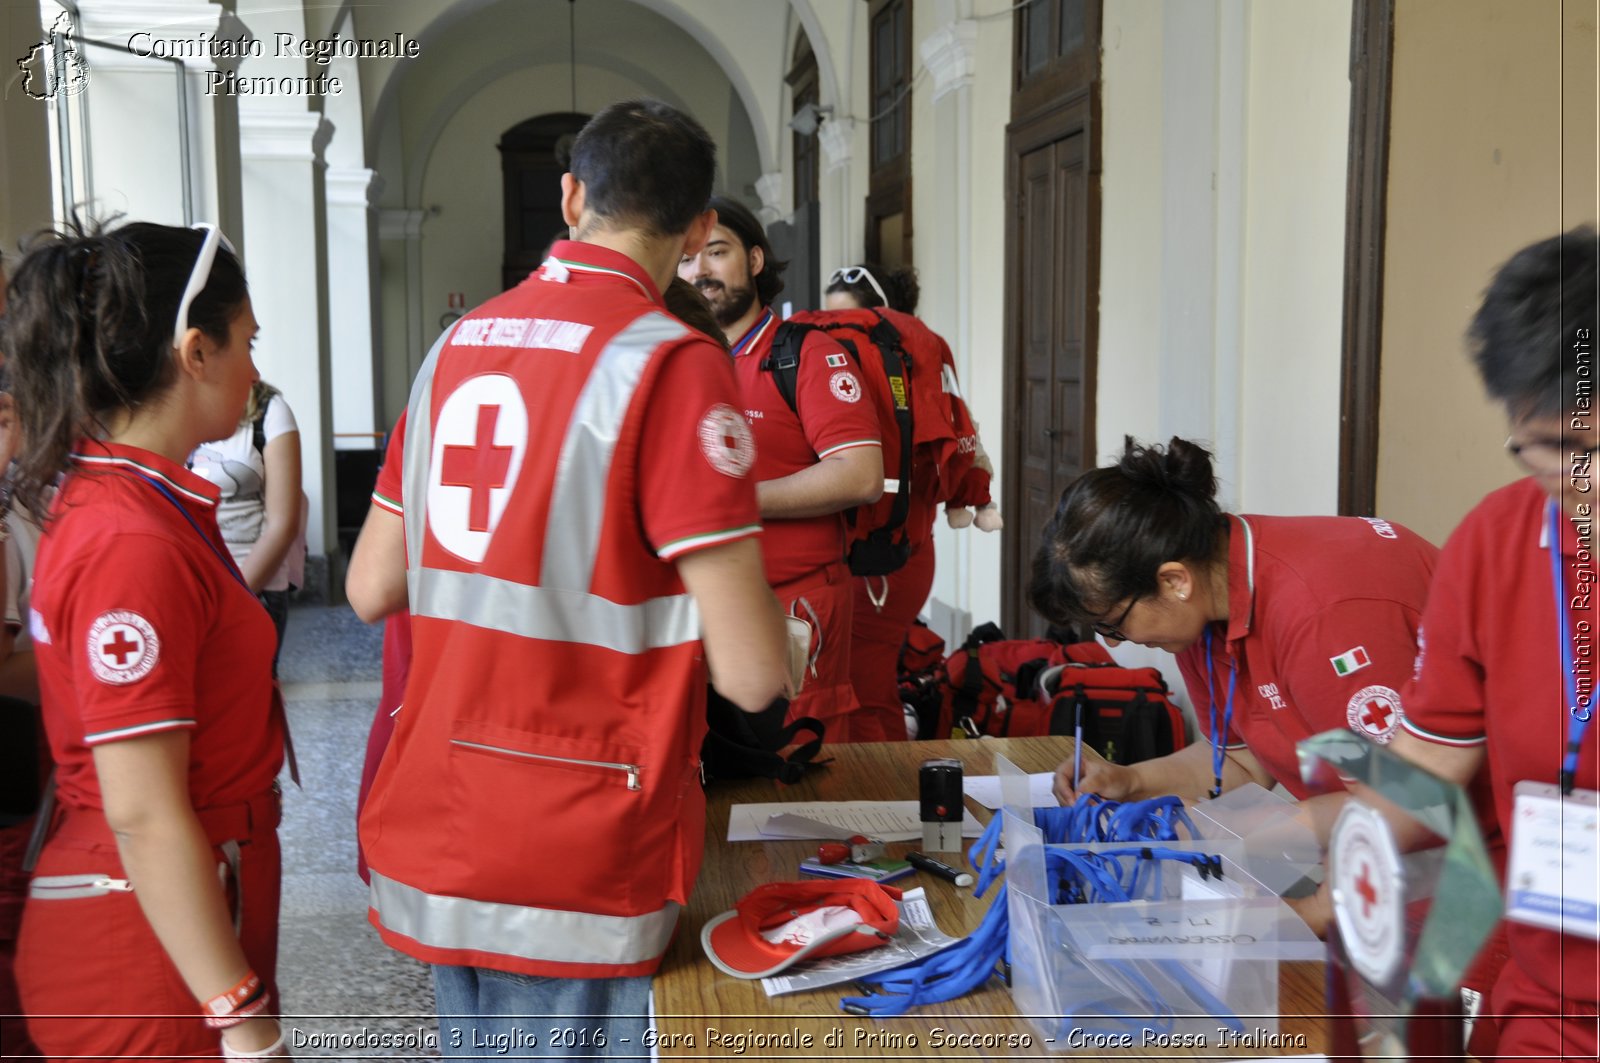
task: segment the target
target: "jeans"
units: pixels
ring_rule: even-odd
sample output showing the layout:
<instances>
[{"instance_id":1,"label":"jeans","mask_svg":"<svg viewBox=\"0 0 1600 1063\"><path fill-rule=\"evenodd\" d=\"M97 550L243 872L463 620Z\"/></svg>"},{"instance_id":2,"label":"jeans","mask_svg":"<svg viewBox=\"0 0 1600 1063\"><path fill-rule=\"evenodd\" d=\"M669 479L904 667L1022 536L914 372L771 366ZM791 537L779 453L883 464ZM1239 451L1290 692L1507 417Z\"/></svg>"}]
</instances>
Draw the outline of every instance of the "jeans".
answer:
<instances>
[{"instance_id":1,"label":"jeans","mask_svg":"<svg viewBox=\"0 0 1600 1063\"><path fill-rule=\"evenodd\" d=\"M459 1058L522 1059L558 1057L650 1058L650 1049L641 1043L649 1024L650 976L580 979L520 975L483 968L435 965L433 969L442 1056Z\"/></svg>"}]
</instances>

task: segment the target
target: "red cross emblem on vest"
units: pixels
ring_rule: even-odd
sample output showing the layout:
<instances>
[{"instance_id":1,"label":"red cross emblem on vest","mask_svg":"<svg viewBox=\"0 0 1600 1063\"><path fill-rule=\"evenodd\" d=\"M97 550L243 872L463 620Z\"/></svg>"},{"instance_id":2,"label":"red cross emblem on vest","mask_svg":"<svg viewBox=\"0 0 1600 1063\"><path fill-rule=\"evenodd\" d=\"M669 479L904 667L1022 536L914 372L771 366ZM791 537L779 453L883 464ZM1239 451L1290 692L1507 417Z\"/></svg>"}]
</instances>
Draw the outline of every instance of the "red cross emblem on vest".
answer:
<instances>
[{"instance_id":1,"label":"red cross emblem on vest","mask_svg":"<svg viewBox=\"0 0 1600 1063\"><path fill-rule=\"evenodd\" d=\"M437 543L454 555L475 563L483 560L490 541L515 489L529 441L529 413L517 381L505 373L484 373L462 380L439 406L434 422L426 497L427 525ZM408 504L415 486L408 482L406 487Z\"/></svg>"},{"instance_id":2,"label":"red cross emblem on vest","mask_svg":"<svg viewBox=\"0 0 1600 1063\"><path fill-rule=\"evenodd\" d=\"M470 445L445 445L440 483L446 486L466 487L471 492L468 521L469 530L481 532L489 530L490 491L505 486L514 447L493 445L494 433L501 406L478 406L475 441Z\"/></svg>"}]
</instances>

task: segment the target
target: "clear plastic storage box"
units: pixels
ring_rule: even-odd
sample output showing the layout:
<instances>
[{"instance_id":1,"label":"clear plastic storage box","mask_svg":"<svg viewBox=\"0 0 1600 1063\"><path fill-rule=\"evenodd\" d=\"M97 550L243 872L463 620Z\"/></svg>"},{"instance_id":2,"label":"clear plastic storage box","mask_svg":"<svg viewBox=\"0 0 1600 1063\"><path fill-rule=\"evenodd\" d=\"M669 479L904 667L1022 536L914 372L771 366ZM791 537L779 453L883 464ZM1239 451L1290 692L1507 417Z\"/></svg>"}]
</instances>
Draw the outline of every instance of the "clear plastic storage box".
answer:
<instances>
[{"instance_id":1,"label":"clear plastic storage box","mask_svg":"<svg viewBox=\"0 0 1600 1063\"><path fill-rule=\"evenodd\" d=\"M1262 1054L1253 1047L1271 1042L1277 1033L1280 960L1323 960L1324 946L1302 920L1246 866L1260 861L1237 836L1161 845L1167 848L1197 850L1220 858L1222 876L1204 878L1193 866L1174 860L1155 861L1132 902L1053 904L1048 891L1043 833L1033 825L1025 775L1002 757L996 758L1002 786L1013 993L1016 1009L1034 1024L1047 1051L1098 1053L1127 1048L1203 1049L1202 1054ZM1128 849L1128 843L1063 846L1072 849Z\"/></svg>"}]
</instances>

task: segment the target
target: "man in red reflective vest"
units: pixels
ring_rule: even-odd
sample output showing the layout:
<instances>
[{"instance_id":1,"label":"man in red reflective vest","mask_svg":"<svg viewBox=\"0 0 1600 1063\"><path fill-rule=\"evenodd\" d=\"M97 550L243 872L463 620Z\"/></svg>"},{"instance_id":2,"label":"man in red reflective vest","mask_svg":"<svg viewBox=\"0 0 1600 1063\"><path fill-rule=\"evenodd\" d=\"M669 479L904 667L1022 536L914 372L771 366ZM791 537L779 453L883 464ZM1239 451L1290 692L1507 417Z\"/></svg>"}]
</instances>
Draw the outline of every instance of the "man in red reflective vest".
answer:
<instances>
[{"instance_id":1,"label":"man in red reflective vest","mask_svg":"<svg viewBox=\"0 0 1600 1063\"><path fill-rule=\"evenodd\" d=\"M761 571L751 437L724 352L662 311L661 296L682 253L699 250L711 228L715 145L695 121L657 101L630 101L602 110L578 136L562 186L563 215L574 231L525 282L464 316L436 345L411 388L397 487L370 511L346 581L352 605L368 621L410 604L414 653L405 699L359 824L371 875L371 920L389 945L432 964L445 1055L638 1054L647 1021L649 984L699 869L705 806L697 775L707 675L738 706L755 712L787 692L783 620Z\"/></svg>"},{"instance_id":2,"label":"man in red reflective vest","mask_svg":"<svg viewBox=\"0 0 1600 1063\"><path fill-rule=\"evenodd\" d=\"M863 722L849 672L854 589L845 561L843 510L878 500L885 486L878 418L851 361L838 344L819 332L805 339L795 384L795 405L791 409L763 364L771 353L779 319L771 304L783 287L783 263L775 257L759 220L743 205L720 196L712 200L718 221L699 253L685 254L677 273L704 293L729 342L742 397L742 410L755 439L757 496L765 531L763 548L767 578L788 615L803 618L812 627L813 645L805 686L789 707L789 719L810 715L824 721L828 742L881 739L881 727L872 726L870 735L852 733Z\"/></svg>"}]
</instances>

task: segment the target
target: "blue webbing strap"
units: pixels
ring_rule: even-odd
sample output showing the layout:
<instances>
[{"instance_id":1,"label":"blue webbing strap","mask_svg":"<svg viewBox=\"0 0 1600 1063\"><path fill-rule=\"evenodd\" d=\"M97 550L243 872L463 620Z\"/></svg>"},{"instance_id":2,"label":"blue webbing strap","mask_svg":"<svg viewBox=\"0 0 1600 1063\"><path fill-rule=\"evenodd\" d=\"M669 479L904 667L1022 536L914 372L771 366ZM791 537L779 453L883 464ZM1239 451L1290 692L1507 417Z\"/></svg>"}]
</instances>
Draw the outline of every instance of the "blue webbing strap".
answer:
<instances>
[{"instance_id":1,"label":"blue webbing strap","mask_svg":"<svg viewBox=\"0 0 1600 1063\"><path fill-rule=\"evenodd\" d=\"M900 1016L916 1006L946 1002L979 988L998 971L1010 982L1009 921L1006 888L1002 883L977 931L936 954L893 970L863 977L855 984L868 995L841 998L841 1009L853 1014L877 1017ZM1111 842L1178 841L1180 824L1192 840L1200 837L1175 796L1123 804L1084 794L1072 806L1034 808L1034 820L1050 845ZM1046 870L1052 897L1064 898L1060 903L1126 901L1138 895L1141 875L1162 860L1175 860L1196 866L1204 877L1222 874L1220 858L1199 853L1144 845L1099 853L1046 847ZM1002 816L996 815L968 851L969 864L978 872L973 896L980 897L1005 869L998 853ZM1124 978L1138 997L1166 1010L1166 1015L1138 1019L1147 1026L1153 1021L1170 1030L1173 1022L1171 1009L1136 967L1119 960L1105 964ZM1230 1026L1239 1026L1230 1011L1185 972L1167 972Z\"/></svg>"}]
</instances>

